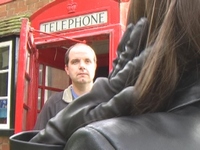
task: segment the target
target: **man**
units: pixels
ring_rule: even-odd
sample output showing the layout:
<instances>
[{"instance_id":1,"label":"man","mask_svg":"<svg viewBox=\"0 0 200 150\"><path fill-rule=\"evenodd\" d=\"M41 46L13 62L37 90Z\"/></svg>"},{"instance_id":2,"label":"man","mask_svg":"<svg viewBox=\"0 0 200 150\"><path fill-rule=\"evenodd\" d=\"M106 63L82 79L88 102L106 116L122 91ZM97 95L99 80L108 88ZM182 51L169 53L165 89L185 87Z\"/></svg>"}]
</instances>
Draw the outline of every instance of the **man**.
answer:
<instances>
[{"instance_id":1,"label":"man","mask_svg":"<svg viewBox=\"0 0 200 150\"><path fill-rule=\"evenodd\" d=\"M96 55L93 49L89 46L85 44L81 43L77 43L69 48L67 52L65 54L65 70L67 74L71 78L72 84L66 89L64 91L53 94L47 101L43 107L38 117L34 128L35 130L39 130L44 129L49 119L50 119L55 116L58 112L64 108L71 102L79 96L80 96L90 91L93 85L93 80L94 78L97 65L97 60Z\"/></svg>"}]
</instances>

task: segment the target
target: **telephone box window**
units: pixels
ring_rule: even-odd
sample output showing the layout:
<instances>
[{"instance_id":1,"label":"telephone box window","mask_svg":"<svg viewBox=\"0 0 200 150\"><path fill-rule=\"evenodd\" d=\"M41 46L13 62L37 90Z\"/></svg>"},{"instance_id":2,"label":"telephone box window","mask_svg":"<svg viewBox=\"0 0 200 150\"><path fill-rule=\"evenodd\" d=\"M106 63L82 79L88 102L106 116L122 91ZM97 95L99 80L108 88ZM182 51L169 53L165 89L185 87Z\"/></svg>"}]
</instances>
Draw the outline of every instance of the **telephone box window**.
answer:
<instances>
[{"instance_id":1,"label":"telephone box window","mask_svg":"<svg viewBox=\"0 0 200 150\"><path fill-rule=\"evenodd\" d=\"M50 96L56 92L58 92L64 90L69 84L69 78L64 70L57 68L49 66L42 64L39 65L39 69L38 88L38 95L37 110L38 114L41 110L43 105Z\"/></svg>"},{"instance_id":2,"label":"telephone box window","mask_svg":"<svg viewBox=\"0 0 200 150\"><path fill-rule=\"evenodd\" d=\"M10 121L10 106L11 100L10 100L11 82L11 77L12 59L11 61L12 55L12 42L10 41L6 42L1 42L0 45L0 128L3 129L9 129Z\"/></svg>"}]
</instances>

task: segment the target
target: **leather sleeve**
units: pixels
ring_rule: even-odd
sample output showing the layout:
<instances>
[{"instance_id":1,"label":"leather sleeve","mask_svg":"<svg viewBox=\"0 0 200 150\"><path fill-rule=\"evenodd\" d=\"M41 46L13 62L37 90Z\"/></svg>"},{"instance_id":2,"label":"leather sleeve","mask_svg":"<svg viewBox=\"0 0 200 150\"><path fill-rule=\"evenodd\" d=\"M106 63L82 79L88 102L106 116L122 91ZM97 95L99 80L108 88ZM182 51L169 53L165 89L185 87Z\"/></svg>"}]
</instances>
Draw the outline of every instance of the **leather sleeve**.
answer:
<instances>
[{"instance_id":1,"label":"leather sleeve","mask_svg":"<svg viewBox=\"0 0 200 150\"><path fill-rule=\"evenodd\" d=\"M84 100L77 100L70 104L53 118L49 121L45 129L39 132L36 136L31 139L31 142L43 143L61 145L65 145L65 144L71 135L78 129L92 122L105 119L121 116L128 115L130 115L131 105L130 106L130 101L132 101L133 97L133 87L128 87L118 94L116 95L112 98L108 102L104 101L105 99L98 98L96 97L93 101L89 100L93 97L100 95L101 94L94 95L91 97L87 94L83 96ZM101 86L103 81L105 85L105 83L106 82L102 79L101 84ZM123 98L126 97L125 99Z\"/></svg>"}]
</instances>

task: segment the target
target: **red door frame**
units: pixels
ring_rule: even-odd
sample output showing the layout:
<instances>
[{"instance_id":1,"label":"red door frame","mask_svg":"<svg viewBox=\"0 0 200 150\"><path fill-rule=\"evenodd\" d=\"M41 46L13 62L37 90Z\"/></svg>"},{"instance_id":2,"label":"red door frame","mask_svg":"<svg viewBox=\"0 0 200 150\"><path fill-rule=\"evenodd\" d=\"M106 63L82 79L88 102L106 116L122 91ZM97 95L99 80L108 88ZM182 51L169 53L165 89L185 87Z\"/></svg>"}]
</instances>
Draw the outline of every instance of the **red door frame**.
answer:
<instances>
[{"instance_id":1,"label":"red door frame","mask_svg":"<svg viewBox=\"0 0 200 150\"><path fill-rule=\"evenodd\" d=\"M22 19L22 22L20 34L19 55L20 53L18 60L18 70L17 75L16 92L16 101L15 110L16 108L15 115L15 133L18 132L19 132L22 130L23 122L23 102L25 89L24 88L24 84L20 84L20 83L24 83L26 68L25 69L26 63L26 55L28 36L28 32L27 32L29 29L28 23L28 19Z\"/></svg>"},{"instance_id":2,"label":"red door frame","mask_svg":"<svg viewBox=\"0 0 200 150\"><path fill-rule=\"evenodd\" d=\"M29 130L34 125L34 121L31 119L36 117L35 109L33 109L35 106L35 100L36 94L33 89L36 89L38 83L33 81L38 78L37 71L37 61L36 56L37 58L37 52L36 48L32 45L32 38L31 40L30 35L29 28L30 30L29 22L27 18L24 19L22 19L22 22L20 34L20 42L19 46L17 76L16 91L16 95L15 116L15 133L19 132L23 130ZM29 62L27 65L27 55L29 52ZM26 121L27 118L30 121Z\"/></svg>"}]
</instances>

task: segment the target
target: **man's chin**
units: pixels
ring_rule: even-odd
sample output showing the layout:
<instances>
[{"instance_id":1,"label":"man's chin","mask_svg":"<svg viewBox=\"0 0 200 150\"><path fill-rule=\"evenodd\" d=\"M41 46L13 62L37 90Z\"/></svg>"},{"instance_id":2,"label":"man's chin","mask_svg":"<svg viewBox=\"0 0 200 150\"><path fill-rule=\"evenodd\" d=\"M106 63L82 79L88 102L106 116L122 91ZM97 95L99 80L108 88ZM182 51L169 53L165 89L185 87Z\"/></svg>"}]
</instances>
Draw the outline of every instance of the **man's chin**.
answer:
<instances>
[{"instance_id":1,"label":"man's chin","mask_svg":"<svg viewBox=\"0 0 200 150\"><path fill-rule=\"evenodd\" d=\"M88 80L84 79L80 79L79 81L78 79L78 82L84 84L84 83L88 83Z\"/></svg>"}]
</instances>

